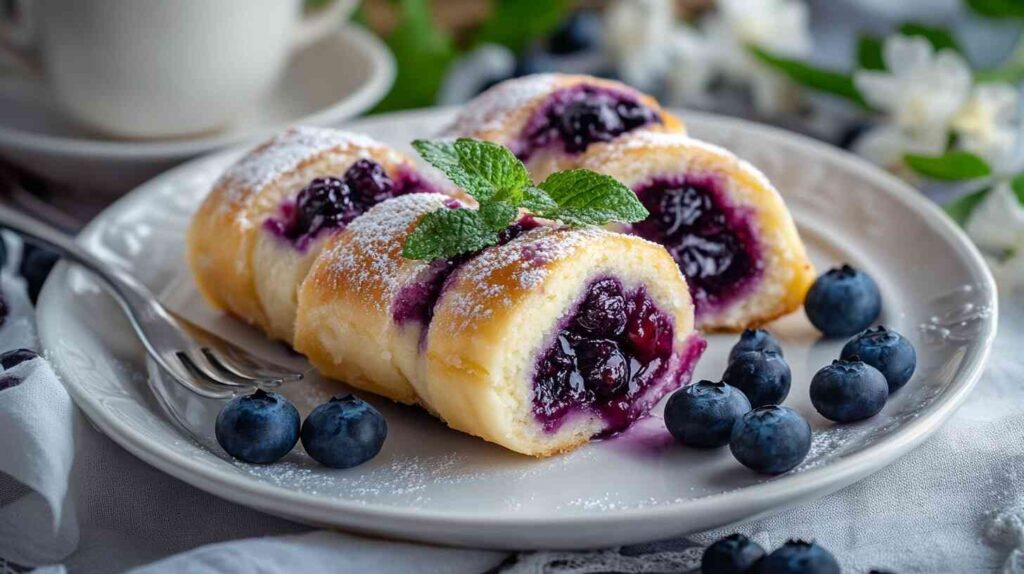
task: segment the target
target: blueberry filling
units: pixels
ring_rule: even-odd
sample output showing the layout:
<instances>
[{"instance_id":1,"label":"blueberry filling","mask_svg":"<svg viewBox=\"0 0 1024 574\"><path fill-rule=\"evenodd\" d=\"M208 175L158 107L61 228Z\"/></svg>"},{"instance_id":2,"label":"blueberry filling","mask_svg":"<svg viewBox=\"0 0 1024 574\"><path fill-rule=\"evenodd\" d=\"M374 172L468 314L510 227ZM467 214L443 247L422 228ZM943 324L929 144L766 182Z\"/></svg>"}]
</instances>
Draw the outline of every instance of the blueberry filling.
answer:
<instances>
[{"instance_id":1,"label":"blueberry filling","mask_svg":"<svg viewBox=\"0 0 1024 574\"><path fill-rule=\"evenodd\" d=\"M674 329L671 318L659 310L642 287L627 293L617 279L605 278L593 282L552 340L550 346L539 354L534 373L533 414L547 432L555 432L573 412L584 411L599 414L606 423L606 434L622 431L643 414L663 393L653 396L649 392L654 385L664 380L674 362L673 353ZM696 357L687 357L684 362L694 363Z\"/></svg>"},{"instance_id":2,"label":"blueberry filling","mask_svg":"<svg viewBox=\"0 0 1024 574\"><path fill-rule=\"evenodd\" d=\"M289 241L300 251L305 249L311 241L325 231L342 229L357 217L384 200L409 193L432 191L430 186L412 172L400 172L397 181L389 177L380 164L368 159L359 159L340 178L331 176L314 179L292 199L286 200L280 207L279 216L267 220L264 225L266 229Z\"/></svg>"},{"instance_id":3,"label":"blueberry filling","mask_svg":"<svg viewBox=\"0 0 1024 574\"><path fill-rule=\"evenodd\" d=\"M676 261L690 286L698 314L724 305L743 293L760 273L762 264L757 254L753 221L747 212L729 205L722 194L719 181L709 177L675 176L657 178L637 188L637 194L651 215L644 221L632 226L633 232L640 236L664 245Z\"/></svg>"},{"instance_id":4,"label":"blueberry filling","mask_svg":"<svg viewBox=\"0 0 1024 574\"><path fill-rule=\"evenodd\" d=\"M576 86L555 92L549 97L549 101L528 123L524 135L524 141L516 153L525 160L537 149L560 143L566 153L574 154L582 152L592 143L609 141L622 134L652 123L661 123L661 117L630 94L610 89L584 85Z\"/></svg>"}]
</instances>

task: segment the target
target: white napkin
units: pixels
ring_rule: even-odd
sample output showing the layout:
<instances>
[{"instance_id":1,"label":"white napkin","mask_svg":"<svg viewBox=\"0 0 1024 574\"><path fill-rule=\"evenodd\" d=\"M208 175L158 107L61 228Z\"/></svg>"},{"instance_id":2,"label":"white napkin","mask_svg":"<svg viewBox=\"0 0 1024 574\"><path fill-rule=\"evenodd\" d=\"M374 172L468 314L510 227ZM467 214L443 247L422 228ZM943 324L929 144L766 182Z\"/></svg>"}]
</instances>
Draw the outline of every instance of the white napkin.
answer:
<instances>
[{"instance_id":1,"label":"white napkin","mask_svg":"<svg viewBox=\"0 0 1024 574\"><path fill-rule=\"evenodd\" d=\"M34 566L61 561L76 548L78 533L73 497L69 495L69 477L75 449L73 403L47 362L40 357L20 364L2 373L22 380L20 384L0 391L0 474L7 475L4 491L13 500L0 507L0 556L15 563ZM0 285L10 313L0 329L0 352L21 348L36 348L33 314L22 281L5 275L0 278ZM12 480L23 486L17 489Z\"/></svg>"}]
</instances>

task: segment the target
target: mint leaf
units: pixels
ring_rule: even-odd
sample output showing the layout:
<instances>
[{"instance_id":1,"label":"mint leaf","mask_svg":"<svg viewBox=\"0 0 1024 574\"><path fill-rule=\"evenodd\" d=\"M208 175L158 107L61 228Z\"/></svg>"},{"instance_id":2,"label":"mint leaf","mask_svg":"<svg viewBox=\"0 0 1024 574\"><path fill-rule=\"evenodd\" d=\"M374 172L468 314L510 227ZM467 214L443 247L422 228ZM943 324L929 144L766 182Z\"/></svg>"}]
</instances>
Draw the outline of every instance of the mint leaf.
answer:
<instances>
[{"instance_id":1,"label":"mint leaf","mask_svg":"<svg viewBox=\"0 0 1024 574\"><path fill-rule=\"evenodd\" d=\"M796 83L806 87L841 97L851 101L864 108L869 109L868 105L856 88L851 75L822 68L797 60L774 55L757 47L748 47L751 54L760 61L785 75Z\"/></svg>"},{"instance_id":2,"label":"mint leaf","mask_svg":"<svg viewBox=\"0 0 1024 574\"><path fill-rule=\"evenodd\" d=\"M517 205L521 200L521 189L529 183L528 173L522 162L507 148L493 143L462 138L454 142L418 140L414 141L412 145L424 160L440 170L457 185L480 202L496 199L509 202Z\"/></svg>"},{"instance_id":3,"label":"mint leaf","mask_svg":"<svg viewBox=\"0 0 1024 574\"><path fill-rule=\"evenodd\" d=\"M409 259L429 261L454 257L479 250L497 243L498 239L497 233L489 228L478 211L464 208L454 209L444 208L428 213L421 218L413 232L405 240L402 256Z\"/></svg>"},{"instance_id":4,"label":"mint leaf","mask_svg":"<svg viewBox=\"0 0 1024 574\"><path fill-rule=\"evenodd\" d=\"M960 225L964 226L975 208L983 199L990 189L986 188L975 192L969 193L945 205L944 209L951 218Z\"/></svg>"},{"instance_id":5,"label":"mint leaf","mask_svg":"<svg viewBox=\"0 0 1024 574\"><path fill-rule=\"evenodd\" d=\"M923 24L912 22L907 22L900 26L899 31L902 35L909 36L923 37L930 42L936 51L946 49L950 49L962 54L962 50L957 41L949 30L945 28L930 26Z\"/></svg>"},{"instance_id":6,"label":"mint leaf","mask_svg":"<svg viewBox=\"0 0 1024 574\"><path fill-rule=\"evenodd\" d=\"M542 189L531 185L524 188L522 206L536 215L542 215L557 207L557 203Z\"/></svg>"},{"instance_id":7,"label":"mint leaf","mask_svg":"<svg viewBox=\"0 0 1024 574\"><path fill-rule=\"evenodd\" d=\"M517 217L519 212L518 208L511 204L503 202L490 202L481 205L479 209L479 213L484 224L491 230L495 232L499 232L513 223Z\"/></svg>"},{"instance_id":8,"label":"mint leaf","mask_svg":"<svg viewBox=\"0 0 1024 574\"><path fill-rule=\"evenodd\" d=\"M932 179L948 181L956 181L972 179L990 175L991 169L987 162L977 155L964 151L954 150L939 156L929 156L914 154L908 154L903 157L906 165L919 174Z\"/></svg>"},{"instance_id":9,"label":"mint leaf","mask_svg":"<svg viewBox=\"0 0 1024 574\"><path fill-rule=\"evenodd\" d=\"M883 53L883 39L873 36L864 35L859 38L857 46L857 56L858 64L861 69L878 71L886 69Z\"/></svg>"},{"instance_id":10,"label":"mint leaf","mask_svg":"<svg viewBox=\"0 0 1024 574\"><path fill-rule=\"evenodd\" d=\"M645 219L649 214L632 190L612 177L581 169L553 173L540 186L558 206L538 215L559 220L571 226L602 225L611 221L636 222Z\"/></svg>"}]
</instances>

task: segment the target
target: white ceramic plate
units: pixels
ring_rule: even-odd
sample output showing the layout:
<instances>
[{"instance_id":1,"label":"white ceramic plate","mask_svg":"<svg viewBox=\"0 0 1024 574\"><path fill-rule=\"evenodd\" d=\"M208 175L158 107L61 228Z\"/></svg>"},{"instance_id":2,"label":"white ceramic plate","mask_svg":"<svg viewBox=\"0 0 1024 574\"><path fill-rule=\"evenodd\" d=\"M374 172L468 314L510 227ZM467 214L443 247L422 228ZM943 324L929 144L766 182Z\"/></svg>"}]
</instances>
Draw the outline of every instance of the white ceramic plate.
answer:
<instances>
[{"instance_id":1,"label":"white ceramic plate","mask_svg":"<svg viewBox=\"0 0 1024 574\"><path fill-rule=\"evenodd\" d=\"M76 401L101 430L141 459L189 483L236 502L299 521L431 542L496 548L595 547L657 539L731 523L813 500L854 482L886 466L929 436L960 404L979 377L996 327L996 297L993 281L977 251L940 211L908 186L831 147L781 131L733 120L683 113L694 135L728 146L763 168L782 190L820 269L844 260L868 270L880 284L885 303L883 322L909 336L918 349L919 369L913 380L873 420L837 427L814 413L806 391L812 374L837 356L843 341L822 341L800 312L773 324L793 371L793 388L787 403L809 418L816 432L810 456L798 470L776 478L759 477L740 466L726 450L696 451L673 445L659 417L650 418L622 436L544 460L528 458L452 430L418 410L368 396L386 415L391 432L380 456L361 467L342 471L317 466L298 448L282 462L267 467L242 464L189 438L163 416L146 389L143 353L112 301L83 273L60 266L47 283L38 311L43 344ZM238 155L234 152L200 159L166 173L135 190L93 221L79 238L89 248L120 263L159 292L171 307L265 353L282 352L255 332L210 311L198 297L183 261L183 237L189 217L214 178ZM431 135L450 116L441 110L376 117L351 126L405 149L410 138ZM341 388L340 384L314 378L285 390L304 412ZM714 335L696 376L718 379L735 335ZM190 409L189 417L206 426L199 439L207 442L215 408Z\"/></svg>"},{"instance_id":2,"label":"white ceramic plate","mask_svg":"<svg viewBox=\"0 0 1024 574\"><path fill-rule=\"evenodd\" d=\"M61 114L42 81L20 76L0 76L0 155L26 169L51 180L78 187L108 192L123 192L184 160L278 130L289 124L334 125L365 111L382 99L392 85L396 68L391 53L380 40L360 27L348 25L294 54L286 72L277 85L253 111L226 130L202 137L157 141L103 139L79 127Z\"/></svg>"}]
</instances>

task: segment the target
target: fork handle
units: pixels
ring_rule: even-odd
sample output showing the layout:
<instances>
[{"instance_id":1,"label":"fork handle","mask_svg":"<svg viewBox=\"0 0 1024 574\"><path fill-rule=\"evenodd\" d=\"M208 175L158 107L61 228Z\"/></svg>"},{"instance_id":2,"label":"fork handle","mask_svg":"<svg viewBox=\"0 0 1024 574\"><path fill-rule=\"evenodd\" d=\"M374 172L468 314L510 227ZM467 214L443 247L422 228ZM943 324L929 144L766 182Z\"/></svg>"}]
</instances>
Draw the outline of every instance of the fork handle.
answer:
<instances>
[{"instance_id":1,"label":"fork handle","mask_svg":"<svg viewBox=\"0 0 1024 574\"><path fill-rule=\"evenodd\" d=\"M29 242L47 247L62 256L84 267L106 284L122 305L128 307L129 313L144 311L165 316L169 314L145 286L127 273L108 264L81 246L70 236L50 225L36 218L0 204L0 226L18 233Z\"/></svg>"}]
</instances>

